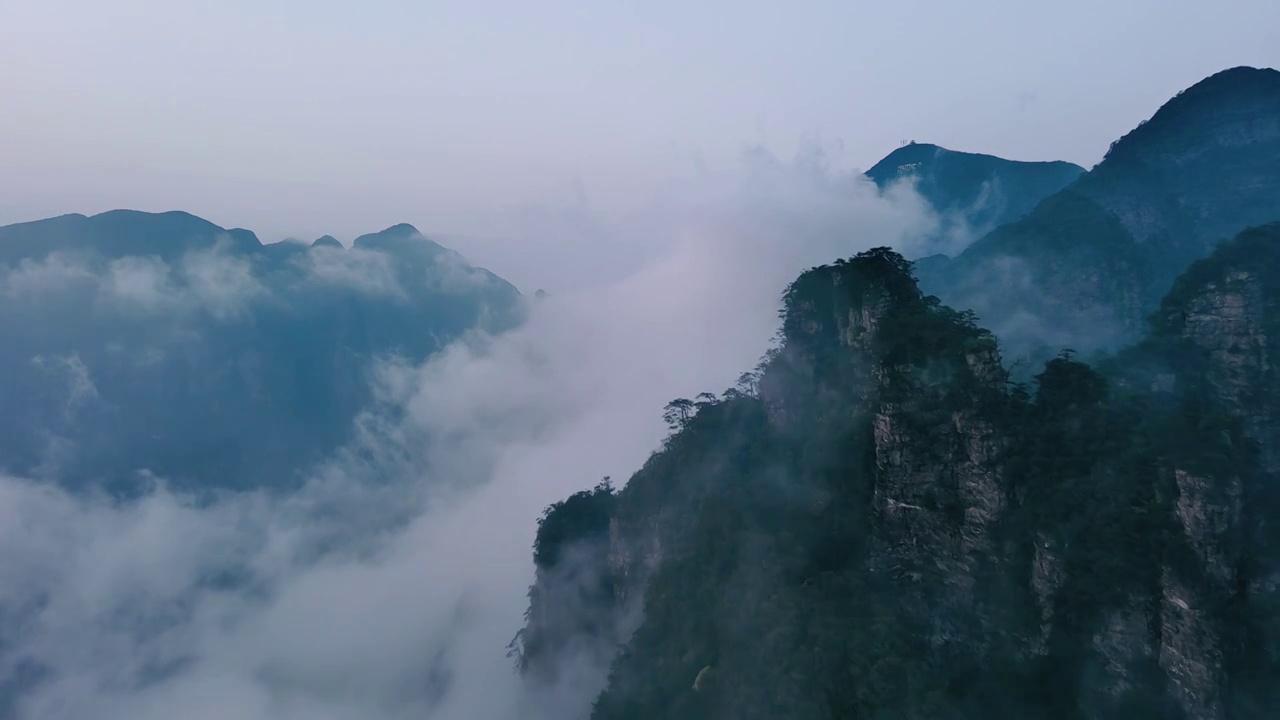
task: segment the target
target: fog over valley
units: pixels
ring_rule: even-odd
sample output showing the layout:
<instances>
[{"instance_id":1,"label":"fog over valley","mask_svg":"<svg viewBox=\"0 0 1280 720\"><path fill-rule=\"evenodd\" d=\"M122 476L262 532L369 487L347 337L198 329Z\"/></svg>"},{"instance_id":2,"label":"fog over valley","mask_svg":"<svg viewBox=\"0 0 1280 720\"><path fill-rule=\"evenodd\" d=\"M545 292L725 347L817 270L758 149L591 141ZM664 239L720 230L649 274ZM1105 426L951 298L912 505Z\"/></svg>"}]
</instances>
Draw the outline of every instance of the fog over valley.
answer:
<instances>
[{"instance_id":1,"label":"fog over valley","mask_svg":"<svg viewBox=\"0 0 1280 720\"><path fill-rule=\"evenodd\" d=\"M7 419L45 453L23 474L4 477L5 662L9 708L20 717L530 717L505 647L520 626L532 573L528 552L540 509L600 478L638 467L666 433L660 417L665 400L703 388L727 388L766 348L775 328L780 286L806 266L866 248L857 238L922 238L938 221L908 186L882 194L868 181L828 172L819 164L754 157L739 184L711 188L646 220L642 237L605 237L616 244L648 242L650 259L581 289L521 300L522 325L499 335L468 332L423 358L389 345L355 351L342 377L370 387L348 418L330 410L335 428L306 466L228 476L171 460L171 476L91 444L129 416L147 390L104 383L182 383L157 389L167 396L215 379L194 375L220 364L237 365L254 346L224 349L218 336L258 332L269 321L311 351L310 333L332 333L337 310L290 283L350 294L357 309L404 302L397 250L298 248L283 282L260 252L239 251L224 236L167 262L151 255L88 260L69 250L13 263L3 277L8 337L31 340L5 345L6 365L42 386L31 413ZM280 392L266 408L295 401L243 440L235 426L257 417L220 418L212 407L170 408L194 435L230 435L236 455L301 429L320 432L310 408L343 404L331 376L323 375L301 395ZM88 292L96 331L46 332L50 313L74 303ZM273 372L250 366L218 388L221 402L252 402ZM114 442L142 442L155 453L188 452L197 444L148 423ZM432 263L406 282L438 282L440 269ZM104 489L93 482L106 466L119 472ZM414 324L430 323L437 307L424 305ZM127 221L145 227L162 219L136 215Z\"/></svg>"}]
</instances>

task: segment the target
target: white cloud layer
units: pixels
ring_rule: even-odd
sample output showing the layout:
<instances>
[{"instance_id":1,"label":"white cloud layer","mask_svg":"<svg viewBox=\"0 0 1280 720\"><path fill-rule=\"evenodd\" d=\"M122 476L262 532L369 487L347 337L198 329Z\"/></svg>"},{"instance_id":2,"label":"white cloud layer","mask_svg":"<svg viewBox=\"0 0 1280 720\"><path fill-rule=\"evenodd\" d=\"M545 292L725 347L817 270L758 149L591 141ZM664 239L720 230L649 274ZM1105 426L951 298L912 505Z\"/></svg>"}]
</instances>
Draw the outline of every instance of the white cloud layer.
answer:
<instances>
[{"instance_id":1,"label":"white cloud layer","mask_svg":"<svg viewBox=\"0 0 1280 720\"><path fill-rule=\"evenodd\" d=\"M390 719L495 720L571 716L591 699L579 693L572 707L539 708L523 695L504 648L522 622L535 521L544 506L609 474L624 479L662 439L661 408L670 398L726 388L768 347L781 290L800 270L877 245L898 244L931 229L921 201L907 191L879 197L870 185L829 171L813 159L788 165L758 154L732 183L722 178L659 204L644 220L603 240L654 245L646 263L535 304L528 324L499 338L468 337L417 368L385 358L376 374L378 403L362 416L350 445L336 450L297 494L240 493L197 501L163 487L130 502L68 493L18 478L0 477L0 710L22 719ZM112 266L105 288L142 305L167 302L176 271L211 312L234 313L242 300L267 292L239 262L212 253L167 269L145 262ZM380 277L380 268L326 264L317 278ZM63 266L51 266L51 276L69 276Z\"/></svg>"}]
</instances>

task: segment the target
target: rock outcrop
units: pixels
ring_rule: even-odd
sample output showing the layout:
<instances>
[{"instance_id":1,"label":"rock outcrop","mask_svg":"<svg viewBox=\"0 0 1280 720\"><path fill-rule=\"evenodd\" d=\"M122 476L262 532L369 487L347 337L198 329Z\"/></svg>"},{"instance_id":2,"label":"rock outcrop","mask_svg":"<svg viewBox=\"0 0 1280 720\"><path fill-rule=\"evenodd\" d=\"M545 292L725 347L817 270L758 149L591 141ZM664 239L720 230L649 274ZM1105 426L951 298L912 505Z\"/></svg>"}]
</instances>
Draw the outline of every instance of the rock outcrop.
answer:
<instances>
[{"instance_id":1,"label":"rock outcrop","mask_svg":"<svg viewBox=\"0 0 1280 720\"><path fill-rule=\"evenodd\" d=\"M1275 652L1280 645L1280 571L1273 462L1280 411L1272 368L1280 275L1280 226L1246 232L1188 271L1165 301L1156 332L1101 373L1064 355L1047 363L1032 392L1010 382L993 337L960 314L919 293L905 260L883 248L803 274L786 293L781 344L742 388L707 400L615 498L597 568L611 582L613 613L629 612L624 632L605 636L619 654L593 717L844 717L876 712L895 716L1251 719L1277 707Z\"/></svg>"}]
</instances>

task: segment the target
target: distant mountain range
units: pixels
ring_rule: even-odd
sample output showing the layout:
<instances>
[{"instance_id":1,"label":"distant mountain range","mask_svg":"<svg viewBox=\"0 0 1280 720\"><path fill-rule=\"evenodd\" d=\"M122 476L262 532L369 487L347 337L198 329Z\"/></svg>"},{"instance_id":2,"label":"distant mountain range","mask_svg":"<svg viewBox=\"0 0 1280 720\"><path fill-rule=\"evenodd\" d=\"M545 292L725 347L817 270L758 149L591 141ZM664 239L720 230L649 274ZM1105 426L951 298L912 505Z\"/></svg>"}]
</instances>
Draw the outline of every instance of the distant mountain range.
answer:
<instances>
[{"instance_id":1,"label":"distant mountain range","mask_svg":"<svg viewBox=\"0 0 1280 720\"><path fill-rule=\"evenodd\" d=\"M262 244L251 231L224 228L182 212L155 214L120 210L94 216L70 215L0 228L0 292L6 311L0 314L0 406L19 410L0 415L0 468L11 473L128 491L154 475L187 487L288 487L315 461L350 438L357 413L373 401L370 373L377 358L394 356L416 363L469 329L500 331L521 322L525 300L513 286L404 224L357 238L350 250L328 235L311 243Z\"/></svg>"},{"instance_id":2,"label":"distant mountain range","mask_svg":"<svg viewBox=\"0 0 1280 720\"><path fill-rule=\"evenodd\" d=\"M953 306L973 309L1015 354L1051 354L1064 345L1083 351L1114 348L1141 337L1147 320L1180 272L1240 230L1280 218L1280 71L1238 67L1204 79L1165 104L1153 117L1113 144L1102 162L1038 204L1026 217L995 229L953 258L931 257L916 265L922 287Z\"/></svg>"}]
</instances>

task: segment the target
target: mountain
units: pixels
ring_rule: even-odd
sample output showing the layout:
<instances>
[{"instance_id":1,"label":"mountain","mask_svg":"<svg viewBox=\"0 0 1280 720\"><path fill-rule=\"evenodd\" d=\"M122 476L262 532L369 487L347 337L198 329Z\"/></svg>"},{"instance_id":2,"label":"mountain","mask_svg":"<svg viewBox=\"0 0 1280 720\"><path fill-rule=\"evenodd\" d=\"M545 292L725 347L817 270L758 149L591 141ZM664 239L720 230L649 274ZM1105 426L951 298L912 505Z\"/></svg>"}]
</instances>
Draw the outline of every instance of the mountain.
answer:
<instances>
[{"instance_id":1,"label":"mountain","mask_svg":"<svg viewBox=\"0 0 1280 720\"><path fill-rule=\"evenodd\" d=\"M522 321L525 301L512 285L402 224L358 239L350 250L327 235L309 246L292 242L262 245L249 230L227 230L190 214L114 211L90 217L72 215L0 228L0 293L7 309L0 317L0 371L8 381L0 385L0 406L23 409L0 418L0 469L10 473L128 492L158 476L182 487L287 487L312 463L353 437L357 415L375 401L374 370L387 358L417 363L472 328L498 333Z\"/></svg>"},{"instance_id":2,"label":"mountain","mask_svg":"<svg viewBox=\"0 0 1280 720\"><path fill-rule=\"evenodd\" d=\"M1154 319L1155 336L1181 345L1164 351L1163 356L1180 358L1183 365L1165 370L1202 378L1207 392L1243 421L1248 432L1259 444L1261 465L1268 473L1280 477L1280 416L1274 412L1280 405L1280 384L1275 373L1274 359L1280 357L1280 223L1247 230L1219 248L1208 258L1194 263L1175 283Z\"/></svg>"},{"instance_id":3,"label":"mountain","mask_svg":"<svg viewBox=\"0 0 1280 720\"><path fill-rule=\"evenodd\" d=\"M882 190L894 182L909 181L939 215L943 228L931 246L936 251L952 248L973 235L980 235L1000 225L1019 219L1033 209L1038 202L1067 186L1085 171L1082 167L1063 161L1041 162L1014 161L987 155L953 151L935 145L911 142L895 150L867 171L866 175Z\"/></svg>"},{"instance_id":4,"label":"mountain","mask_svg":"<svg viewBox=\"0 0 1280 720\"><path fill-rule=\"evenodd\" d=\"M884 247L806 272L785 293L781 342L736 388L668 405L673 434L620 491L607 482L547 509L534 542L536 574L526 626L514 644L525 679L537 689L584 679L564 675L614 658L598 699L579 713L599 719L662 718L1268 718L1280 711L1280 517L1280 384L1272 366L1280 331L1280 224L1246 231L1183 274L1162 302L1158 320L1143 341L1095 368L1065 353L1046 362L1031 385L1010 382L993 335L919 290L906 260Z\"/></svg>"},{"instance_id":5,"label":"mountain","mask_svg":"<svg viewBox=\"0 0 1280 720\"><path fill-rule=\"evenodd\" d=\"M108 257L149 256L170 259L191 251L211 248L219 239L243 253L261 249L261 243L253 233L242 229L227 230L186 212L145 213L127 210L116 210L89 217L76 214L0 227L0 263L12 265L25 260L38 260L54 253L80 252L101 254Z\"/></svg>"},{"instance_id":6,"label":"mountain","mask_svg":"<svg viewBox=\"0 0 1280 720\"><path fill-rule=\"evenodd\" d=\"M1103 161L1059 192L1047 197L1026 217L993 230L954 259L931 257L916 267L923 287L953 306L974 309L1016 355L1044 355L1066 345L1084 351L1114 348L1136 340L1175 278L1194 261L1209 254L1217 243L1245 228L1280 220L1280 71L1240 67L1223 71L1192 86L1164 105L1150 119L1113 144Z\"/></svg>"}]
</instances>

